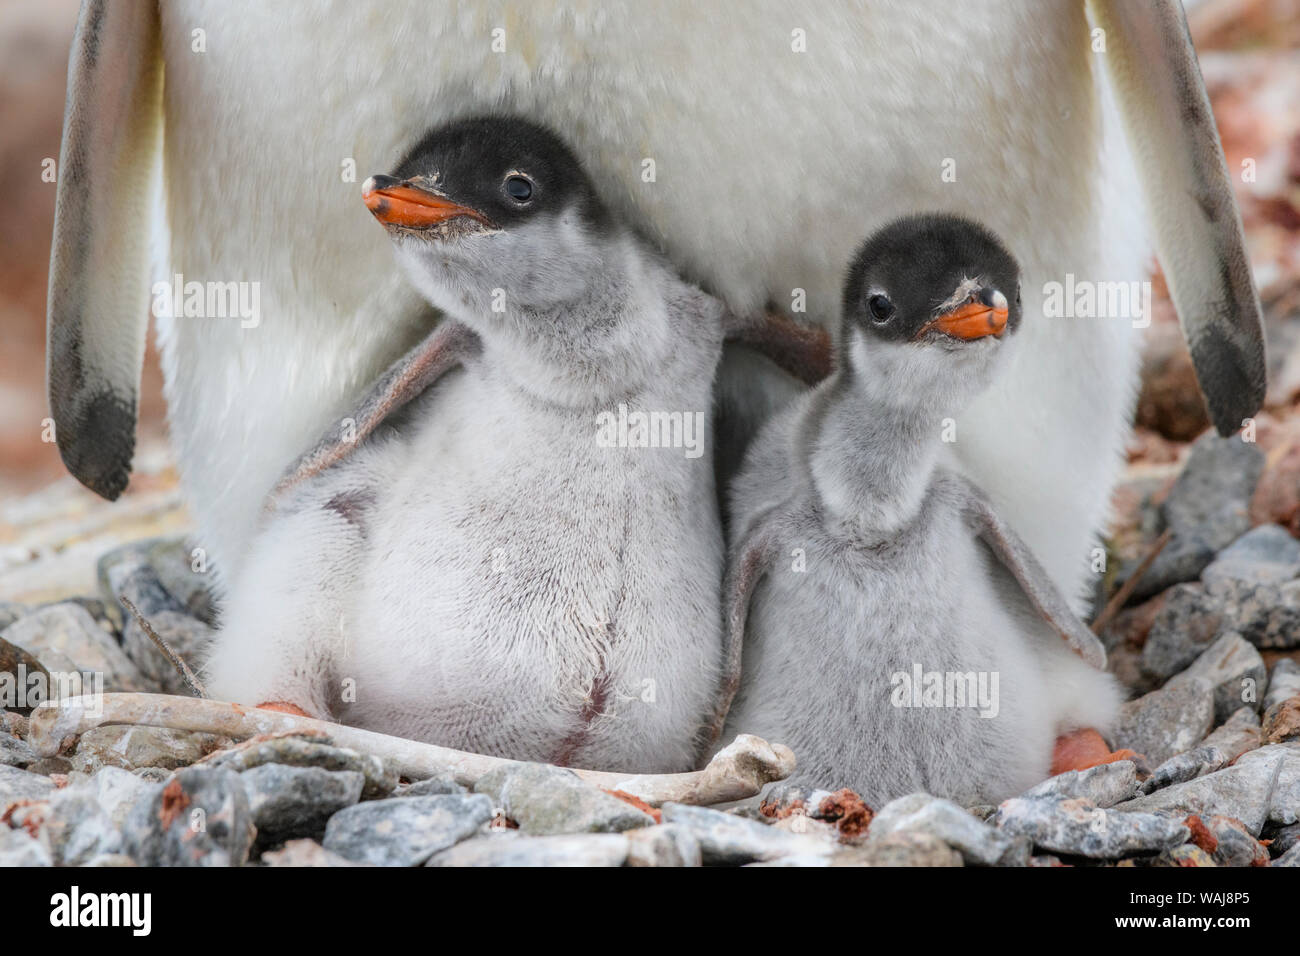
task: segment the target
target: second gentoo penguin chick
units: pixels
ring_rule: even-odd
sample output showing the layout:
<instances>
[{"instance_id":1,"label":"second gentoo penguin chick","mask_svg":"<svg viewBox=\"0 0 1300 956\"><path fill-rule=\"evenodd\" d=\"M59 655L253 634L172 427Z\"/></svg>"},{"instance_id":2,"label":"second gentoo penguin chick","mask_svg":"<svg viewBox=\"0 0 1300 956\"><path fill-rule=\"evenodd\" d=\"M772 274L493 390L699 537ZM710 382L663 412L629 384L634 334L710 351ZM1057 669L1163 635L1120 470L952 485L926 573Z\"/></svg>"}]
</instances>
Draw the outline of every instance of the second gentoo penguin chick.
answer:
<instances>
[{"instance_id":1,"label":"second gentoo penguin chick","mask_svg":"<svg viewBox=\"0 0 1300 956\"><path fill-rule=\"evenodd\" d=\"M786 742L798 756L797 780L822 786L855 788L872 806L917 790L972 804L993 803L1023 791L1049 774L1056 735L1079 728L1107 727L1122 699L1096 638L1075 618L1037 560L971 482L957 474L946 456L953 438L960 442L963 411L1004 369L1021 317L1018 264L994 236L972 221L927 214L898 220L878 231L858 250L844 285L839 367L830 379L795 402L760 433L732 487L732 567L727 586L731 654L743 653L742 680L727 726Z\"/></svg>"},{"instance_id":2,"label":"second gentoo penguin chick","mask_svg":"<svg viewBox=\"0 0 1300 956\"><path fill-rule=\"evenodd\" d=\"M395 366L281 484L264 526L235 579L224 623L206 666L208 690L216 697L251 704L273 703L354 725L485 754L617 771L664 772L692 769L717 711L723 652L720 600L724 552L712 467L711 394L724 337L722 305L681 280L664 261L605 209L575 156L552 132L515 118L478 118L441 126L419 143L392 176L374 176L364 187L365 203L388 232L407 277L449 319Z\"/></svg>"}]
</instances>

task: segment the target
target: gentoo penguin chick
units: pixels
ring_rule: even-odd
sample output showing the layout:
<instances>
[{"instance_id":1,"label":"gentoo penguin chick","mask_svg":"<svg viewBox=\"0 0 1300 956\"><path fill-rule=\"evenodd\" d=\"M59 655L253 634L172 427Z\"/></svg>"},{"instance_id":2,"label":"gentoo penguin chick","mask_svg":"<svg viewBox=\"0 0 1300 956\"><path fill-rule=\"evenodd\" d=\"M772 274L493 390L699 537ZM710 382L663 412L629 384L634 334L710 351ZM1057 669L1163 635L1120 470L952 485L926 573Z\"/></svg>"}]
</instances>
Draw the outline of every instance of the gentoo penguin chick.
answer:
<instances>
[{"instance_id":1,"label":"gentoo penguin chick","mask_svg":"<svg viewBox=\"0 0 1300 956\"><path fill-rule=\"evenodd\" d=\"M1122 699L1096 639L1072 614L1038 562L973 484L951 469L947 453L968 405L1003 369L1021 318L1018 264L994 236L976 223L945 215L924 215L896 220L873 235L857 252L844 285L839 367L830 379L792 404L760 433L732 487L732 561L727 583L729 654L743 653L742 683L727 726L785 742L798 756L797 780L822 786L855 788L872 806L916 790L967 803L994 803L1022 791L1049 774L1056 735L1079 727L1107 727Z\"/></svg>"},{"instance_id":2,"label":"gentoo penguin chick","mask_svg":"<svg viewBox=\"0 0 1300 956\"><path fill-rule=\"evenodd\" d=\"M387 231L406 277L449 318L393 368L281 482L262 528L235 579L223 627L206 664L208 690L218 698L251 704L269 703L354 725L485 754L612 770L667 773L693 767L719 709L723 649L720 598L724 558L711 458L711 390L724 338L722 305L679 279L670 267L607 211L571 150L549 131L517 118L476 118L439 127L416 145L392 176L372 176L362 191L368 208Z\"/></svg>"}]
</instances>

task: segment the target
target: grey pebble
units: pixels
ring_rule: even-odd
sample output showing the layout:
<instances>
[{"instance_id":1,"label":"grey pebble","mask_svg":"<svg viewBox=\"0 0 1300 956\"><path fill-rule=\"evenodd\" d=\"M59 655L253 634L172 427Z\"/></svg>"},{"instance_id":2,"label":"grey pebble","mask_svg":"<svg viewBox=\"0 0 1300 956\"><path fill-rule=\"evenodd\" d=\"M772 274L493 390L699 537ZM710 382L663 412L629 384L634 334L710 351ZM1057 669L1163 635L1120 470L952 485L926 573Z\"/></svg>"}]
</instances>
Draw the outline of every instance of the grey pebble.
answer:
<instances>
[{"instance_id":1,"label":"grey pebble","mask_svg":"<svg viewBox=\"0 0 1300 956\"><path fill-rule=\"evenodd\" d=\"M1212 746L1201 746L1173 756L1155 768L1150 777L1140 784L1141 793L1147 794L1172 785L1182 783L1215 772L1228 763L1228 757L1220 748Z\"/></svg>"},{"instance_id":2,"label":"grey pebble","mask_svg":"<svg viewBox=\"0 0 1300 956\"><path fill-rule=\"evenodd\" d=\"M264 764L239 774L248 798L249 809L261 843L279 842L292 837L307 837L322 834L328 820L334 813L359 801L365 780L361 773L354 771L330 771L315 767L297 767L274 764Z\"/></svg>"},{"instance_id":3,"label":"grey pebble","mask_svg":"<svg viewBox=\"0 0 1300 956\"><path fill-rule=\"evenodd\" d=\"M1138 788L1136 766L1133 761L1120 760L1079 771L1070 771L1053 776L1020 796L1027 799L1066 799L1083 798L1102 808L1109 808L1135 795Z\"/></svg>"},{"instance_id":4,"label":"grey pebble","mask_svg":"<svg viewBox=\"0 0 1300 956\"><path fill-rule=\"evenodd\" d=\"M917 793L898 798L888 803L874 816L869 830L870 842L896 833L909 832L923 832L937 837L961 853L967 864L994 866L1012 849L1015 842L1010 836L978 820L963 808L953 802L922 793Z\"/></svg>"},{"instance_id":5,"label":"grey pebble","mask_svg":"<svg viewBox=\"0 0 1300 956\"><path fill-rule=\"evenodd\" d=\"M1225 721L1245 704L1258 701L1263 696L1267 681L1267 670L1259 651L1239 634L1231 631L1219 637L1184 671L1171 677L1165 687L1179 687L1199 679L1206 681L1214 690L1214 724Z\"/></svg>"},{"instance_id":6,"label":"grey pebble","mask_svg":"<svg viewBox=\"0 0 1300 956\"><path fill-rule=\"evenodd\" d=\"M1134 854L1153 853L1179 845L1187 839L1190 831L1180 821L1152 813L1121 812L1117 809L1103 809L1084 799L1053 800L1014 798L1001 804L996 819L997 826L1009 833L1029 837L1036 846L1052 852L1098 859L1116 859Z\"/></svg>"},{"instance_id":7,"label":"grey pebble","mask_svg":"<svg viewBox=\"0 0 1300 956\"><path fill-rule=\"evenodd\" d=\"M129 811L123 832L123 850L142 866L237 866L246 862L255 834L244 786L238 774L227 769L203 767L189 767L176 772L165 785L156 785Z\"/></svg>"},{"instance_id":8,"label":"grey pebble","mask_svg":"<svg viewBox=\"0 0 1300 956\"><path fill-rule=\"evenodd\" d=\"M1145 756L1152 765L1159 765L1176 754L1190 749L1203 739L1214 724L1214 697L1212 687L1203 680L1193 679L1183 684L1161 688L1122 706L1119 720L1113 731L1114 745L1117 749L1127 748Z\"/></svg>"},{"instance_id":9,"label":"grey pebble","mask_svg":"<svg viewBox=\"0 0 1300 956\"><path fill-rule=\"evenodd\" d=\"M485 775L475 785L475 792L489 796L525 834L540 835L587 832L616 832L653 825L654 819L634 806L583 781L571 771L545 764L517 763L499 768Z\"/></svg>"},{"instance_id":10,"label":"grey pebble","mask_svg":"<svg viewBox=\"0 0 1300 956\"><path fill-rule=\"evenodd\" d=\"M332 745L327 739L295 734L252 740L213 754L204 761L204 766L222 767L241 772L266 764L278 764L301 767L315 767L331 771L355 771L361 773L366 780L362 799L375 799L392 793L398 785L398 772L379 757Z\"/></svg>"},{"instance_id":11,"label":"grey pebble","mask_svg":"<svg viewBox=\"0 0 1300 956\"><path fill-rule=\"evenodd\" d=\"M1136 812L1141 813L1166 812L1182 817L1195 814L1204 818L1220 815L1239 818L1252 835L1258 835L1269 817L1270 795L1276 771L1275 762L1266 762L1237 764L1197 778L1161 789L1118 805L1114 809L1119 812Z\"/></svg>"},{"instance_id":12,"label":"grey pebble","mask_svg":"<svg viewBox=\"0 0 1300 956\"><path fill-rule=\"evenodd\" d=\"M346 808L333 815L328 822L322 844L324 848L354 862L385 866L419 866L433 855L473 835L492 818L492 802L483 795L460 795L456 794L370 801Z\"/></svg>"},{"instance_id":13,"label":"grey pebble","mask_svg":"<svg viewBox=\"0 0 1300 956\"><path fill-rule=\"evenodd\" d=\"M664 822L684 825L699 841L703 863L707 865L735 865L772 860L791 855L827 855L835 850L836 844L818 835L792 833L731 814L707 808L667 802L662 808Z\"/></svg>"}]
</instances>

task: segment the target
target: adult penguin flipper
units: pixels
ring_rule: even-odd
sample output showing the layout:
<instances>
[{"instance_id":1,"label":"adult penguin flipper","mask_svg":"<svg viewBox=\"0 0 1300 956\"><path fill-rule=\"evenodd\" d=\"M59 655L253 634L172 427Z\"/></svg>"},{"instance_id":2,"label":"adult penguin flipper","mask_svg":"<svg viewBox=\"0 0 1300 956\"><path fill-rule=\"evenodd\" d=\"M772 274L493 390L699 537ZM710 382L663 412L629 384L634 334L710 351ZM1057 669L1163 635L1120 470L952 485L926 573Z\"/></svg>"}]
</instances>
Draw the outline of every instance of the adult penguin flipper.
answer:
<instances>
[{"instance_id":1,"label":"adult penguin flipper","mask_svg":"<svg viewBox=\"0 0 1300 956\"><path fill-rule=\"evenodd\" d=\"M1087 0L1094 23L1105 31L1106 51L1098 56L1106 66L1147 202L1155 245L1190 351L1211 419L1221 435L1232 435L1261 407L1266 391L1265 349L1257 294L1246 255L1240 215L1233 197L1227 166L1181 3L1176 0Z\"/></svg>"},{"instance_id":2,"label":"adult penguin flipper","mask_svg":"<svg viewBox=\"0 0 1300 956\"><path fill-rule=\"evenodd\" d=\"M775 539L769 530L765 515L754 522L732 550L724 583L723 598L724 627L722 669L715 709L709 726L701 759L701 767L722 735L728 713L740 685L742 651L750 604L757 584L769 572L777 553Z\"/></svg>"},{"instance_id":3,"label":"adult penguin flipper","mask_svg":"<svg viewBox=\"0 0 1300 956\"><path fill-rule=\"evenodd\" d=\"M1038 614L1053 627L1072 650L1088 663L1103 670L1106 663L1105 650L1097 638L1073 612L1043 567L1023 540L997 513L981 490L966 478L950 473L951 488L956 495L969 527L990 549L1015 580Z\"/></svg>"},{"instance_id":4,"label":"adult penguin flipper","mask_svg":"<svg viewBox=\"0 0 1300 956\"><path fill-rule=\"evenodd\" d=\"M433 385L445 374L479 352L481 345L478 337L467 326L446 318L423 340L390 366L361 399L358 405L325 432L315 446L296 461L277 484L270 497L274 500L303 481L340 462L382 423Z\"/></svg>"},{"instance_id":5,"label":"adult penguin flipper","mask_svg":"<svg viewBox=\"0 0 1300 956\"><path fill-rule=\"evenodd\" d=\"M87 487L109 500L117 498L128 484L134 448L138 392L147 329L149 294L149 245L152 202L159 179L162 118L162 65L157 4L88 0L82 5L70 55L68 86L57 180L56 207L48 290L47 325L47 388L59 451L68 470Z\"/></svg>"},{"instance_id":6,"label":"adult penguin flipper","mask_svg":"<svg viewBox=\"0 0 1300 956\"><path fill-rule=\"evenodd\" d=\"M746 345L768 358L790 375L807 385L815 385L829 375L832 369L832 341L828 331L818 326L804 326L777 312L767 311L760 317L743 317L725 310L723 319L726 342Z\"/></svg>"}]
</instances>

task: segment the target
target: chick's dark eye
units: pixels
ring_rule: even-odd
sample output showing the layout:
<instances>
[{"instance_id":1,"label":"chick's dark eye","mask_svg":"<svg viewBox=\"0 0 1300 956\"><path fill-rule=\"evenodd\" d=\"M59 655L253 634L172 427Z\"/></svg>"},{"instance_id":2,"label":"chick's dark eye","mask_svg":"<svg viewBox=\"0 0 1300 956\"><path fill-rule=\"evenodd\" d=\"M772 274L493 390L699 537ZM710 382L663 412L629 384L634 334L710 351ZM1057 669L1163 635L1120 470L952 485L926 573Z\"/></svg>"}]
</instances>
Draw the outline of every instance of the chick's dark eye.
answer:
<instances>
[{"instance_id":1,"label":"chick's dark eye","mask_svg":"<svg viewBox=\"0 0 1300 956\"><path fill-rule=\"evenodd\" d=\"M887 296L880 294L874 294L868 300L868 308L874 322L883 323L889 320L894 313L895 309L893 304Z\"/></svg>"},{"instance_id":2,"label":"chick's dark eye","mask_svg":"<svg viewBox=\"0 0 1300 956\"><path fill-rule=\"evenodd\" d=\"M531 197L533 192L533 183L524 176L513 175L506 178L505 187L506 191L510 197L520 203L528 201Z\"/></svg>"}]
</instances>

